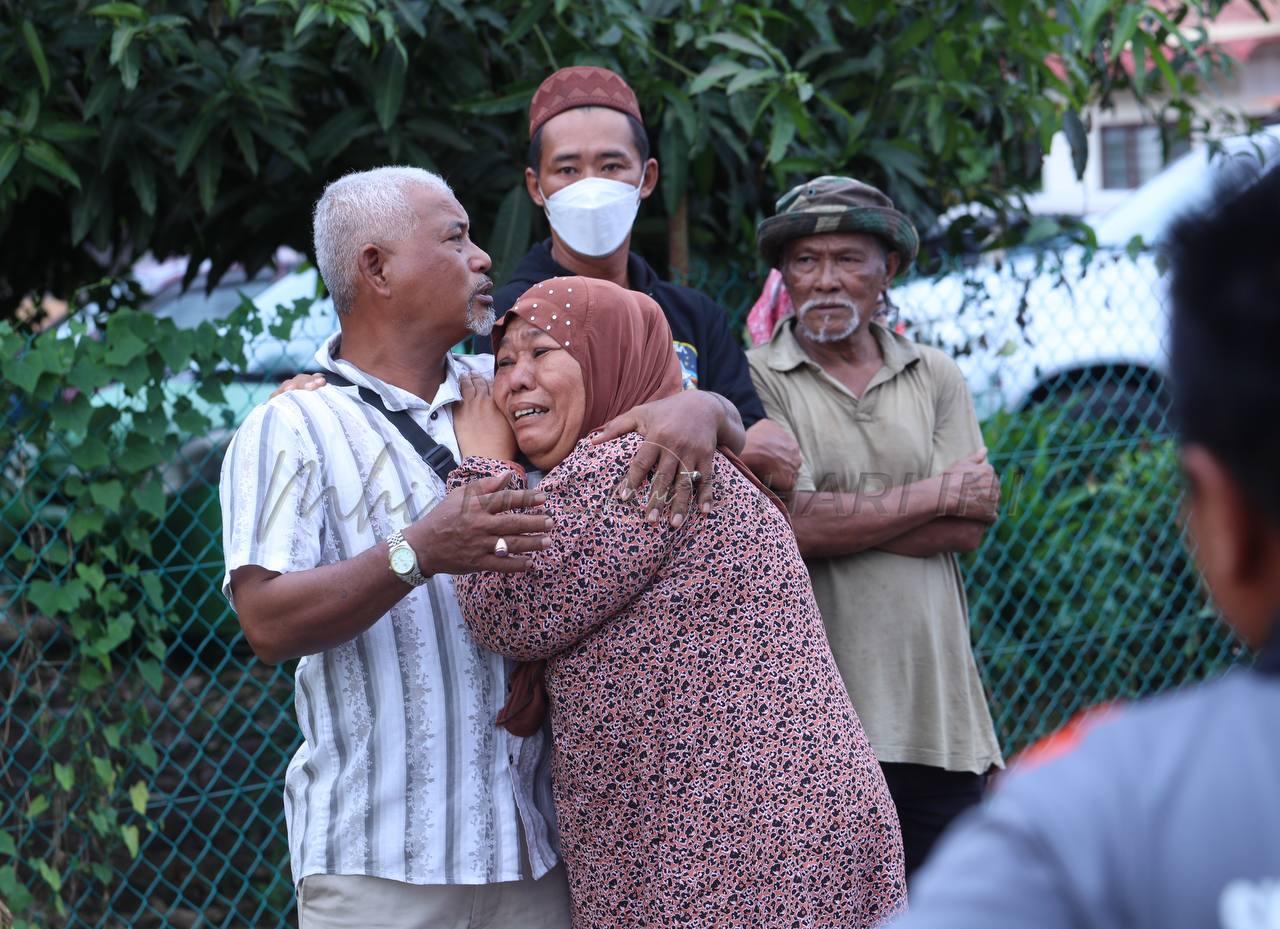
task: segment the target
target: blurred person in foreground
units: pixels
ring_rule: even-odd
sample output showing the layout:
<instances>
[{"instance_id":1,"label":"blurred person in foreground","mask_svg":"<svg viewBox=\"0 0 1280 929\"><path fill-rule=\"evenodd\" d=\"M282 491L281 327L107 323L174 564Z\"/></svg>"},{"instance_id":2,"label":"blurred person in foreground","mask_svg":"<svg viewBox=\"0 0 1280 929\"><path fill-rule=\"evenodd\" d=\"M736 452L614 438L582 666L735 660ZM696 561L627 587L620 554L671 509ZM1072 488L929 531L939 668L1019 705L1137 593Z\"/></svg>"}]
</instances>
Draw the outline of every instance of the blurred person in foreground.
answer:
<instances>
[{"instance_id":1,"label":"blurred person in foreground","mask_svg":"<svg viewBox=\"0 0 1280 929\"><path fill-rule=\"evenodd\" d=\"M1000 486L986 455L967 384L954 361L942 352L913 342L873 321L894 277L915 258L917 230L881 191L850 178L823 176L796 187L779 200L776 215L761 222L757 238L763 258L779 271L796 315L778 320L771 341L749 353L752 374L768 415L789 429L800 443L804 464L790 500L793 524L837 663L884 772L901 820L909 880L947 824L981 799L985 774L1003 763L970 641L968 607L956 553L974 551L997 514Z\"/></svg>"},{"instance_id":2,"label":"blurred person in foreground","mask_svg":"<svg viewBox=\"0 0 1280 929\"><path fill-rule=\"evenodd\" d=\"M540 493L507 491L501 475L446 494L444 482L459 454L453 419L464 380L492 375L492 357L454 355L449 350L470 332L487 333L493 324L489 256L470 238L469 217L443 179L419 168L387 167L347 175L329 185L315 208L316 261L337 308L341 330L317 351L316 362L331 378L330 386L284 393L252 411L227 450L220 487L226 567L223 587L257 656L268 663L297 658L295 705L303 739L284 776L290 861L302 928L450 929L560 929L568 924L568 895L558 853L542 729L512 736L492 723L507 698L509 664L468 636L454 591L455 577L477 570L527 572L529 553L549 545L550 518L535 512ZM709 471L719 442L742 447L737 412L716 395L697 391L628 410L618 428L641 431Z\"/></svg>"},{"instance_id":3,"label":"blurred person in foreground","mask_svg":"<svg viewBox=\"0 0 1280 929\"><path fill-rule=\"evenodd\" d=\"M1187 532L1205 581L1226 623L1259 655L1253 667L1233 669L1220 679L1112 710L1091 726L1076 750L1038 766L1014 767L990 800L946 838L918 883L913 912L900 926L1047 929L1130 927L1134 929L1273 929L1280 924L1280 441L1280 372L1280 168L1249 187L1225 191L1206 211L1184 218L1170 237L1172 324L1171 381L1187 490Z\"/></svg>"},{"instance_id":4,"label":"blurred person in foreground","mask_svg":"<svg viewBox=\"0 0 1280 929\"><path fill-rule=\"evenodd\" d=\"M456 425L464 460L449 482L454 487L516 471L512 492L522 492L526 481L512 462L517 446L544 475L538 485L554 523L550 547L532 557L532 569L520 577L489 572L457 580L462 612L477 642L544 672L553 739L553 783L576 929L683 926L705 929L856 929L876 925L899 910L906 896L900 835L887 787L839 677L784 508L727 449L716 455L713 474L684 473L691 483L714 478L715 506L711 514L695 514L678 529L646 523L640 509L612 493L643 439L632 431L595 445L588 436L632 406L680 394L681 373L662 311L649 297L594 278L553 278L527 291L494 328L495 366L491 399L486 381L472 378ZM521 731L537 727L539 711L521 722Z\"/></svg>"},{"instance_id":5,"label":"blurred person in foreground","mask_svg":"<svg viewBox=\"0 0 1280 929\"><path fill-rule=\"evenodd\" d=\"M749 372L739 334L732 329L729 314L705 293L663 280L640 255L630 250L632 231L641 202L652 195L659 181L659 162L652 155L636 94L621 76L603 67L577 66L558 69L544 80L530 101L528 155L525 179L529 197L547 216L551 237L531 247L511 276L494 292L495 312L501 316L527 288L548 278L572 274L607 280L649 296L660 306L673 334L673 345L682 370L682 386L717 392L736 405L747 431L741 459L763 480L779 491L791 489L801 461L795 438L766 417ZM489 350L484 340L477 340L478 350Z\"/></svg>"}]
</instances>

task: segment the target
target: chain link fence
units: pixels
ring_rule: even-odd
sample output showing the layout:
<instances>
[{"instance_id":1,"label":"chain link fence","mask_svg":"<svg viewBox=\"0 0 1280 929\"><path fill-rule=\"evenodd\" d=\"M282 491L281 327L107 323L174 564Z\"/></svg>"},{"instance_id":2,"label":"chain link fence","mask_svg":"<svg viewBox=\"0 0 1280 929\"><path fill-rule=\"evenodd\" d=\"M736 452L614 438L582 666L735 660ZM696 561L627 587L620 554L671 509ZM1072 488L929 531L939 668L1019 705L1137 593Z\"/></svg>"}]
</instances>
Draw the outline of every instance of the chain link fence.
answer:
<instances>
[{"instance_id":1,"label":"chain link fence","mask_svg":"<svg viewBox=\"0 0 1280 929\"><path fill-rule=\"evenodd\" d=\"M956 356L970 384L1005 495L1003 516L980 550L964 559L975 646L1003 746L1010 756L1094 703L1145 695L1216 672L1238 659L1238 648L1212 617L1180 535L1178 474L1161 375L1165 359L1163 281L1151 255L1071 251L1010 253L895 287L896 327ZM123 669L112 695L146 702L156 757L130 766L119 782L144 781L146 828L132 850L112 852L63 916L54 916L39 861L60 854L62 823L86 798L73 791L55 798L56 764L40 734L71 715L100 709L68 704L66 670L78 637L55 616L17 615L30 581L22 549L42 527L58 533L72 517L52 497L33 501L24 492L36 471L61 480L66 456L56 447L31 450L9 416L0 435L0 685L5 693L0 788L0 862L28 888L31 925L130 927L274 927L294 924L281 791L286 765L300 738L293 715L291 668L267 668L252 657L219 590L222 567L217 471L230 427L266 396L278 377L301 369L333 318L315 307L286 339L280 326L247 342L249 362L228 391L229 428L187 437L181 454L163 464L165 498L153 574L173 626L167 636L159 689L145 694ZM691 279L742 319L761 282L731 268ZM268 302L308 296L316 282L303 273L271 286L242 282ZM222 313L215 297L184 303L183 314Z\"/></svg>"}]
</instances>

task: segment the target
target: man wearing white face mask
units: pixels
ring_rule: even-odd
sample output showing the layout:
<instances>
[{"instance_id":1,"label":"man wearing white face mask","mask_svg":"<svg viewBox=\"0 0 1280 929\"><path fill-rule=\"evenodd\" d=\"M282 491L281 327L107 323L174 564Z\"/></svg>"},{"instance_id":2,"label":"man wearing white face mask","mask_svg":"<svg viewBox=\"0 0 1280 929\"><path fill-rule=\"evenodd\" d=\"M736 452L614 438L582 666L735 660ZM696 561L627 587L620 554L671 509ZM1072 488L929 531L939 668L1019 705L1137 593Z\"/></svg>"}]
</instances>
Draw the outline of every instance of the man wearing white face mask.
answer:
<instances>
[{"instance_id":1,"label":"man wearing white face mask","mask_svg":"<svg viewBox=\"0 0 1280 929\"><path fill-rule=\"evenodd\" d=\"M658 162L652 158L636 95L619 75L599 67L570 67L557 70L540 85L530 105L530 144L526 183L531 200L545 211L551 228L551 238L534 246L495 295L494 309L500 316L528 287L555 276L579 275L603 279L646 294L659 303L671 328L686 387L722 394L738 409L748 435L741 459L759 476L781 492L792 488L801 463L798 445L788 431L765 418L765 412L753 386L742 345L730 327L726 312L706 295L662 280L643 258L629 250L632 229L641 201L651 195L658 181ZM477 351L488 351L488 345L478 342Z\"/></svg>"}]
</instances>

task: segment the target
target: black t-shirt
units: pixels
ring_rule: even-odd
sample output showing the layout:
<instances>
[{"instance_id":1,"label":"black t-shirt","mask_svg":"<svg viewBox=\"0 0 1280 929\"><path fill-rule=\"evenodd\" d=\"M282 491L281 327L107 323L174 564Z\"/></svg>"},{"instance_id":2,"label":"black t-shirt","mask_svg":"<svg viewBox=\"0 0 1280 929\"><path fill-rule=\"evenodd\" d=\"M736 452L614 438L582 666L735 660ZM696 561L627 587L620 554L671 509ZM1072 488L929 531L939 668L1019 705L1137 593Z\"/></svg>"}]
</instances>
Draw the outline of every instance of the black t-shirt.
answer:
<instances>
[{"instance_id":1,"label":"black t-shirt","mask_svg":"<svg viewBox=\"0 0 1280 929\"><path fill-rule=\"evenodd\" d=\"M628 261L628 277L631 289L647 294L661 307L672 331L675 351L682 367L685 388L695 387L722 395L735 405L746 428L765 417L764 409L751 380L745 352L729 326L727 313L711 299L698 291L661 280L644 259L631 252ZM573 274L554 262L548 240L534 246L521 261L509 280L494 293L494 311L499 316L506 312L527 289L547 279ZM476 352L491 352L491 343L487 337L477 337L474 342Z\"/></svg>"}]
</instances>

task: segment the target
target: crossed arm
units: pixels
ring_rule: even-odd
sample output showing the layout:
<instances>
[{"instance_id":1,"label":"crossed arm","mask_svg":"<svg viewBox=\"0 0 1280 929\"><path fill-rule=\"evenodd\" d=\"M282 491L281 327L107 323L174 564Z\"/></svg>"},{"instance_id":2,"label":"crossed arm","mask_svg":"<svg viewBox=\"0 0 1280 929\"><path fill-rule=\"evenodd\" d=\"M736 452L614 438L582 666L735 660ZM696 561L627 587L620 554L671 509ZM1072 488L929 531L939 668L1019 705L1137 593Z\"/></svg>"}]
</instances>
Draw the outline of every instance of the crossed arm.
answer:
<instances>
[{"instance_id":1,"label":"crossed arm","mask_svg":"<svg viewBox=\"0 0 1280 929\"><path fill-rule=\"evenodd\" d=\"M874 549L912 557L926 557L945 552L967 552L977 548L988 525L995 520L999 498L999 484L983 450L957 462L938 476L878 492L796 491L789 500L799 550L804 557L834 557Z\"/></svg>"}]
</instances>

